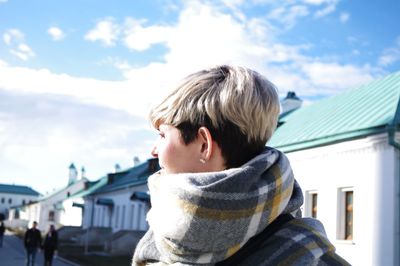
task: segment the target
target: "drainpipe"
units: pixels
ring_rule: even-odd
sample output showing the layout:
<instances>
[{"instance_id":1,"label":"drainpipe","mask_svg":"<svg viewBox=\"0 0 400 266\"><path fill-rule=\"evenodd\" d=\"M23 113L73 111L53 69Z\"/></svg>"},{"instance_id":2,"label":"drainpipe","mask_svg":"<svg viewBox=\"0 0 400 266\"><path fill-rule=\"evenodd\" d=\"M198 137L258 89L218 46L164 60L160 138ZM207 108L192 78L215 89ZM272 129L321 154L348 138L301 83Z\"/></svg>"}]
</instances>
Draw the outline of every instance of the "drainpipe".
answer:
<instances>
[{"instance_id":1,"label":"drainpipe","mask_svg":"<svg viewBox=\"0 0 400 266\"><path fill-rule=\"evenodd\" d=\"M395 256L394 261L394 265L400 265L400 254L396 251L400 250L400 164L399 160L395 160L398 169L396 181L397 181L397 186L398 190L396 194L397 198L395 209L396 229L397 230L395 239L398 238L394 242L394 250ZM392 121L388 127L388 139L389 145L393 146L400 154L400 143L396 139L396 132L398 132L400 128L400 101L399 99L395 115ZM396 156L396 151L395 154Z\"/></svg>"},{"instance_id":2,"label":"drainpipe","mask_svg":"<svg viewBox=\"0 0 400 266\"><path fill-rule=\"evenodd\" d=\"M397 127L394 125L390 125L388 129L389 133L388 131L389 137L389 144L399 150L400 150L400 143L396 141L396 138L395 134L396 136Z\"/></svg>"},{"instance_id":3,"label":"drainpipe","mask_svg":"<svg viewBox=\"0 0 400 266\"><path fill-rule=\"evenodd\" d=\"M90 205L92 205L90 218L90 222L88 228L87 227L87 232L85 242L85 249L84 253L87 254L88 254L89 250L89 234L90 230L93 225L94 213L95 201L94 197L91 198L92 204Z\"/></svg>"},{"instance_id":4,"label":"drainpipe","mask_svg":"<svg viewBox=\"0 0 400 266\"><path fill-rule=\"evenodd\" d=\"M398 159L396 157L395 161L397 165L394 166L398 169L395 179L396 177L397 184L397 188L396 199L397 197L395 208L395 222L396 234L394 246L395 257L394 260L394 265L400 265L400 253L395 251L400 249L400 164ZM389 128L388 136L389 140L389 144L399 151L400 153L400 143L396 141L396 131L397 131L395 126L391 125ZM394 152L395 156L396 156L396 151Z\"/></svg>"}]
</instances>

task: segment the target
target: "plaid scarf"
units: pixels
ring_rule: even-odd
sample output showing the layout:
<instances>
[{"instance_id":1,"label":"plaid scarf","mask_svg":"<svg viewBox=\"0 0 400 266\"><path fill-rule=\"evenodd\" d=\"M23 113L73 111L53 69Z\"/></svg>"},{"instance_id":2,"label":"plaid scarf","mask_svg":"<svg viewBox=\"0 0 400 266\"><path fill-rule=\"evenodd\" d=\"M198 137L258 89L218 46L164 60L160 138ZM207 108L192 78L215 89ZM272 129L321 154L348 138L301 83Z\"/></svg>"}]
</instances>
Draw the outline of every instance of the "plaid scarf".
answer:
<instances>
[{"instance_id":1,"label":"plaid scarf","mask_svg":"<svg viewBox=\"0 0 400 266\"><path fill-rule=\"evenodd\" d=\"M195 264L212 265L229 257L239 250L250 238L262 231L280 214L294 212L302 205L303 199L300 188L295 180L288 160L285 155L277 150L267 147L263 152L241 167L218 172L174 174L167 175L159 172L149 178L149 185L152 207L147 216L150 229L137 245L133 259L132 265L143 265L147 263L156 262L160 265L170 264L179 265L191 265Z\"/></svg>"}]
</instances>

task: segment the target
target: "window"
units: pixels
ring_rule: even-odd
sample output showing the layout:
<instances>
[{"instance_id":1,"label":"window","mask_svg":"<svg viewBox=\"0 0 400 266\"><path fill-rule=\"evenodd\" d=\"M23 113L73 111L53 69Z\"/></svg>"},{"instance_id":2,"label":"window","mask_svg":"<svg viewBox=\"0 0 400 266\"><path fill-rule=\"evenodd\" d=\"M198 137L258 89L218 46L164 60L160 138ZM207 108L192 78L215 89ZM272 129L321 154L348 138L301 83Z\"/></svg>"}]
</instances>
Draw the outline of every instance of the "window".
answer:
<instances>
[{"instance_id":1,"label":"window","mask_svg":"<svg viewBox=\"0 0 400 266\"><path fill-rule=\"evenodd\" d=\"M353 191L346 191L345 194L345 239L348 240L352 240L353 238Z\"/></svg>"},{"instance_id":2,"label":"window","mask_svg":"<svg viewBox=\"0 0 400 266\"><path fill-rule=\"evenodd\" d=\"M142 209L142 205L140 202L138 205L137 220L137 230L141 230L142 229L141 227L141 223Z\"/></svg>"},{"instance_id":3,"label":"window","mask_svg":"<svg viewBox=\"0 0 400 266\"><path fill-rule=\"evenodd\" d=\"M121 225L121 229L124 229L125 217L125 210L126 208L124 204L122 207L122 212Z\"/></svg>"},{"instance_id":4,"label":"window","mask_svg":"<svg viewBox=\"0 0 400 266\"><path fill-rule=\"evenodd\" d=\"M311 202L311 217L316 218L317 216L317 199L318 195L317 193L313 193L312 195Z\"/></svg>"},{"instance_id":5,"label":"window","mask_svg":"<svg viewBox=\"0 0 400 266\"><path fill-rule=\"evenodd\" d=\"M24 198L22 201L22 205L25 205L26 202Z\"/></svg>"},{"instance_id":6,"label":"window","mask_svg":"<svg viewBox=\"0 0 400 266\"><path fill-rule=\"evenodd\" d=\"M102 227L102 217L104 217L104 212L102 216L103 208L101 205L99 208L98 206L98 212L97 225L100 227Z\"/></svg>"},{"instance_id":7,"label":"window","mask_svg":"<svg viewBox=\"0 0 400 266\"><path fill-rule=\"evenodd\" d=\"M119 218L119 206L116 207L115 220L115 228L118 228Z\"/></svg>"},{"instance_id":8,"label":"window","mask_svg":"<svg viewBox=\"0 0 400 266\"><path fill-rule=\"evenodd\" d=\"M317 218L318 208L318 195L317 191L307 191L306 194L306 207L305 216L316 218Z\"/></svg>"},{"instance_id":9,"label":"window","mask_svg":"<svg viewBox=\"0 0 400 266\"><path fill-rule=\"evenodd\" d=\"M354 195L353 188L340 188L339 191L339 206L338 211L339 217L338 228L338 239L345 240L353 240L353 197Z\"/></svg>"},{"instance_id":10,"label":"window","mask_svg":"<svg viewBox=\"0 0 400 266\"><path fill-rule=\"evenodd\" d=\"M106 217L107 207L104 207L103 209L103 213L101 225L103 227L107 227L106 224L106 220L105 222Z\"/></svg>"},{"instance_id":11,"label":"window","mask_svg":"<svg viewBox=\"0 0 400 266\"><path fill-rule=\"evenodd\" d=\"M9 198L8 203L11 204L12 202L12 198Z\"/></svg>"},{"instance_id":12,"label":"window","mask_svg":"<svg viewBox=\"0 0 400 266\"><path fill-rule=\"evenodd\" d=\"M49 211L48 216L48 221L54 221L55 215L54 211Z\"/></svg>"},{"instance_id":13,"label":"window","mask_svg":"<svg viewBox=\"0 0 400 266\"><path fill-rule=\"evenodd\" d=\"M134 226L134 218L135 206L133 203L131 206L130 218L129 220L130 226L128 227L132 230L135 229Z\"/></svg>"},{"instance_id":14,"label":"window","mask_svg":"<svg viewBox=\"0 0 400 266\"><path fill-rule=\"evenodd\" d=\"M2 198L1 201L1 203L4 203L5 202L5 198Z\"/></svg>"},{"instance_id":15,"label":"window","mask_svg":"<svg viewBox=\"0 0 400 266\"><path fill-rule=\"evenodd\" d=\"M18 209L16 209L14 215L14 219L19 219L20 218L20 214Z\"/></svg>"},{"instance_id":16,"label":"window","mask_svg":"<svg viewBox=\"0 0 400 266\"><path fill-rule=\"evenodd\" d=\"M101 209L103 208L99 207L96 207L97 214L96 225L96 226L100 227L101 225L100 226L101 213Z\"/></svg>"}]
</instances>

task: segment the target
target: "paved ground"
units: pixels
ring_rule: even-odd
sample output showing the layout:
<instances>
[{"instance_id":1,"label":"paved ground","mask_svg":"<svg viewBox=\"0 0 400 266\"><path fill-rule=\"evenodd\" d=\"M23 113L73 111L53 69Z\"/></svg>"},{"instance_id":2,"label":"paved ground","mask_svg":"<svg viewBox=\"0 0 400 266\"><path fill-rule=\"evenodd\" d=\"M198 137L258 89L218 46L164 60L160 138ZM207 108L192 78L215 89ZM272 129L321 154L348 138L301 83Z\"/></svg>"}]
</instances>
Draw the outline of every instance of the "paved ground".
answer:
<instances>
[{"instance_id":1,"label":"paved ground","mask_svg":"<svg viewBox=\"0 0 400 266\"><path fill-rule=\"evenodd\" d=\"M0 265L5 266L22 266L26 265L26 256L24 247L22 241L17 237L6 232L4 236L3 246L0 249ZM56 257L53 261L53 266L77 266L77 264L72 263L61 258ZM35 265L44 265L43 256L43 252L38 252L36 256L36 261Z\"/></svg>"}]
</instances>

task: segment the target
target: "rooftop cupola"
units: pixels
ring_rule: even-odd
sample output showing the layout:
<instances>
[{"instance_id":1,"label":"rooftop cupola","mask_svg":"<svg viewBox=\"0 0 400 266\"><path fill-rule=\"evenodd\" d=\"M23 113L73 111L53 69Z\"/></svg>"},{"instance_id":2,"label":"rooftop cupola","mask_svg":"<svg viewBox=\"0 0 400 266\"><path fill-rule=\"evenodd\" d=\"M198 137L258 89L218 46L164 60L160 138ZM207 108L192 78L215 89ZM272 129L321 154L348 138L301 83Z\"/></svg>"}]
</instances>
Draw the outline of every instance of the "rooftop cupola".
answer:
<instances>
[{"instance_id":1,"label":"rooftop cupola","mask_svg":"<svg viewBox=\"0 0 400 266\"><path fill-rule=\"evenodd\" d=\"M281 116L301 107L302 103L302 100L298 97L294 91L290 91L286 94L288 95L281 101L281 105L282 109L281 112Z\"/></svg>"},{"instance_id":2,"label":"rooftop cupola","mask_svg":"<svg viewBox=\"0 0 400 266\"><path fill-rule=\"evenodd\" d=\"M76 182L77 181L78 173L78 172L74 164L72 162L71 165L69 167L69 175L68 186Z\"/></svg>"}]
</instances>

